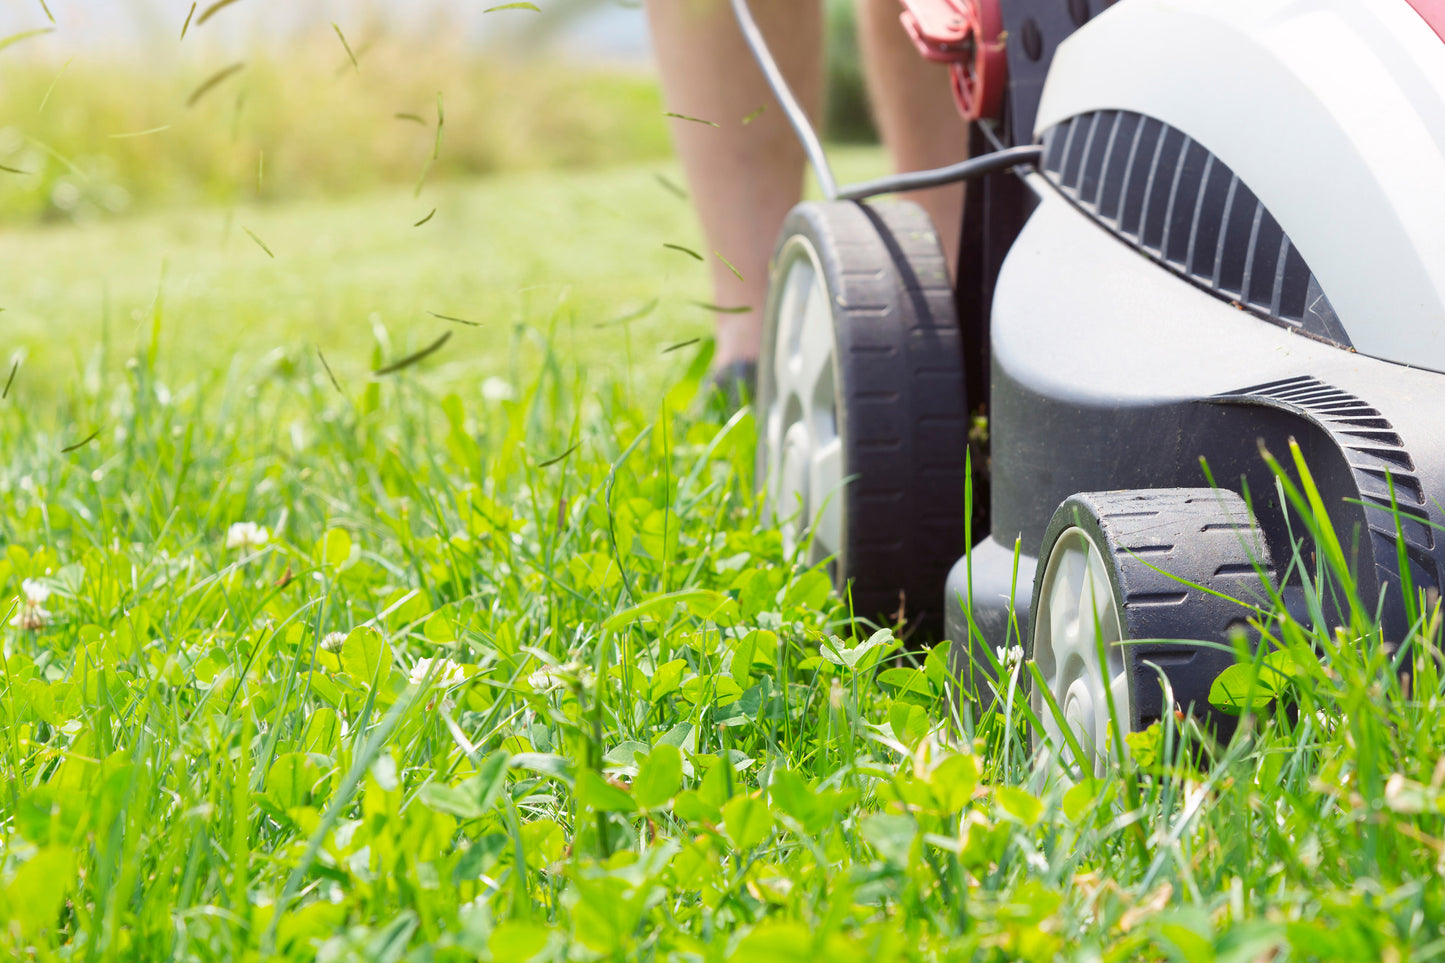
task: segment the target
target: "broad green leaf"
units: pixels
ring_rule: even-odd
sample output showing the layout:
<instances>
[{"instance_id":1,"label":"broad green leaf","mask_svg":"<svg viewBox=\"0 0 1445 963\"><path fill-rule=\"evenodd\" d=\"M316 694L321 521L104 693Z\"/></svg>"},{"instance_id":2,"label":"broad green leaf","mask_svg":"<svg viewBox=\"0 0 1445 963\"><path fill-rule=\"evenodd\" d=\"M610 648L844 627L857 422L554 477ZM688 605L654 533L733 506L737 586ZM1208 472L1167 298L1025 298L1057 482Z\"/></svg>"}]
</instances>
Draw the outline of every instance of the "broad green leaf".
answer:
<instances>
[{"instance_id":1,"label":"broad green leaf","mask_svg":"<svg viewBox=\"0 0 1445 963\"><path fill-rule=\"evenodd\" d=\"M319 541L317 547L317 554L321 562L325 565L332 568L338 568L350 558L353 546L352 539L349 533L343 529L337 528L331 528Z\"/></svg>"},{"instance_id":2,"label":"broad green leaf","mask_svg":"<svg viewBox=\"0 0 1445 963\"><path fill-rule=\"evenodd\" d=\"M342 644L340 660L343 672L358 684L368 686L375 682L383 682L389 675L392 665L392 655L390 647L378 631L369 627L360 627L351 631Z\"/></svg>"},{"instance_id":3,"label":"broad green leaf","mask_svg":"<svg viewBox=\"0 0 1445 963\"><path fill-rule=\"evenodd\" d=\"M614 747L604 754L603 761L609 764L609 768L621 768L635 773L638 763L637 759L639 755L645 756L649 751L649 747L643 743L629 740L625 741Z\"/></svg>"},{"instance_id":4,"label":"broad green leaf","mask_svg":"<svg viewBox=\"0 0 1445 963\"><path fill-rule=\"evenodd\" d=\"M1141 769L1150 770L1159 765L1161 753L1162 729L1160 723L1156 722L1140 731L1127 733L1124 738L1131 757Z\"/></svg>"},{"instance_id":5,"label":"broad green leaf","mask_svg":"<svg viewBox=\"0 0 1445 963\"><path fill-rule=\"evenodd\" d=\"M435 811L447 813L462 819L478 819L484 812L474 795L464 782L454 787L443 783L428 783L418 791L417 798L422 804Z\"/></svg>"},{"instance_id":6,"label":"broad green leaf","mask_svg":"<svg viewBox=\"0 0 1445 963\"><path fill-rule=\"evenodd\" d=\"M601 879L574 880L573 889L576 899L570 913L573 932L580 943L595 953L609 955L619 954L628 937L636 929L638 912L633 902L624 899L620 881Z\"/></svg>"},{"instance_id":7,"label":"broad green leaf","mask_svg":"<svg viewBox=\"0 0 1445 963\"><path fill-rule=\"evenodd\" d=\"M828 958L817 955L813 930L801 923L775 919L769 919L754 927L742 941L732 959L744 961L770 961L774 963L817 963Z\"/></svg>"},{"instance_id":8,"label":"broad green leaf","mask_svg":"<svg viewBox=\"0 0 1445 963\"><path fill-rule=\"evenodd\" d=\"M878 682L895 690L895 695L912 694L932 698L932 691L928 678L922 670L906 667L898 667L885 670L878 675Z\"/></svg>"},{"instance_id":9,"label":"broad green leaf","mask_svg":"<svg viewBox=\"0 0 1445 963\"><path fill-rule=\"evenodd\" d=\"M690 754L695 748L694 728L692 724L687 722L680 722L666 733L658 740L658 744L672 745L680 750L685 750Z\"/></svg>"},{"instance_id":10,"label":"broad green leaf","mask_svg":"<svg viewBox=\"0 0 1445 963\"><path fill-rule=\"evenodd\" d=\"M1001 809L1016 820L1026 826L1032 826L1037 822L1043 811L1043 804L1039 799L1026 791L1012 786L1002 786L995 789L995 797Z\"/></svg>"},{"instance_id":11,"label":"broad green leaf","mask_svg":"<svg viewBox=\"0 0 1445 963\"><path fill-rule=\"evenodd\" d=\"M682 679L688 667L687 661L680 659L674 659L658 667L652 676L649 694L651 701L655 702L678 690Z\"/></svg>"},{"instance_id":12,"label":"broad green leaf","mask_svg":"<svg viewBox=\"0 0 1445 963\"><path fill-rule=\"evenodd\" d=\"M624 790L608 782L595 771L589 769L584 771L578 776L575 792L578 803L584 808L595 811L630 812L636 808L632 797Z\"/></svg>"},{"instance_id":13,"label":"broad green leaf","mask_svg":"<svg viewBox=\"0 0 1445 963\"><path fill-rule=\"evenodd\" d=\"M1090 777L1082 780L1067 791L1062 800L1063 813L1071 823L1079 824L1086 813L1092 810L1104 790L1104 783L1099 779Z\"/></svg>"},{"instance_id":14,"label":"broad green leaf","mask_svg":"<svg viewBox=\"0 0 1445 963\"><path fill-rule=\"evenodd\" d=\"M735 796L723 809L723 817L728 836L740 850L749 850L763 842L771 832L773 820L766 804L754 795Z\"/></svg>"},{"instance_id":15,"label":"broad green leaf","mask_svg":"<svg viewBox=\"0 0 1445 963\"><path fill-rule=\"evenodd\" d=\"M783 573L776 568L757 568L740 574L734 581L733 588L739 592L738 602L741 615L747 619L755 619L761 612L777 610L777 596L782 583Z\"/></svg>"},{"instance_id":16,"label":"broad green leaf","mask_svg":"<svg viewBox=\"0 0 1445 963\"><path fill-rule=\"evenodd\" d=\"M704 803L720 810L730 797L729 787L730 781L727 763L720 761L714 762L706 772L698 787L698 793ZM694 764L702 764L702 758L694 756Z\"/></svg>"},{"instance_id":17,"label":"broad green leaf","mask_svg":"<svg viewBox=\"0 0 1445 963\"><path fill-rule=\"evenodd\" d=\"M892 703L889 710L889 719L895 738L904 743L911 746L924 736L930 730L930 722L927 712L920 706L910 701L899 700Z\"/></svg>"},{"instance_id":18,"label":"broad green leaf","mask_svg":"<svg viewBox=\"0 0 1445 963\"><path fill-rule=\"evenodd\" d=\"M511 756L510 767L529 770L545 776L558 779L568 783L572 783L572 762L565 757L550 753L520 752Z\"/></svg>"},{"instance_id":19,"label":"broad green leaf","mask_svg":"<svg viewBox=\"0 0 1445 963\"><path fill-rule=\"evenodd\" d=\"M522 827L521 838L528 865L540 868L560 860L565 854L569 836L555 820L543 818L525 823Z\"/></svg>"},{"instance_id":20,"label":"broad green leaf","mask_svg":"<svg viewBox=\"0 0 1445 963\"><path fill-rule=\"evenodd\" d=\"M676 795L673 804L673 812L678 818L691 823L716 824L721 817L720 807L706 800L699 791L687 790Z\"/></svg>"},{"instance_id":21,"label":"broad green leaf","mask_svg":"<svg viewBox=\"0 0 1445 963\"><path fill-rule=\"evenodd\" d=\"M488 944L488 948L495 963L526 963L541 954L548 944L550 932L546 927L535 923L506 920L498 925L491 935Z\"/></svg>"},{"instance_id":22,"label":"broad green leaf","mask_svg":"<svg viewBox=\"0 0 1445 963\"><path fill-rule=\"evenodd\" d=\"M823 607L832 591L832 583L827 573L820 569L814 569L801 575L789 585L784 594L783 604L785 609L796 607L815 612Z\"/></svg>"},{"instance_id":23,"label":"broad green leaf","mask_svg":"<svg viewBox=\"0 0 1445 963\"><path fill-rule=\"evenodd\" d=\"M328 707L319 707L311 712L307 720L302 742L302 747L305 751L331 755L336 750L340 732L339 717L333 709Z\"/></svg>"},{"instance_id":24,"label":"broad green leaf","mask_svg":"<svg viewBox=\"0 0 1445 963\"><path fill-rule=\"evenodd\" d=\"M824 806L815 792L799 774L787 769L773 771L768 787L769 796L775 807L800 823L807 833L816 833L830 821L831 807Z\"/></svg>"},{"instance_id":25,"label":"broad green leaf","mask_svg":"<svg viewBox=\"0 0 1445 963\"><path fill-rule=\"evenodd\" d=\"M34 939L42 929L58 927L60 921L60 913L73 884L76 854L64 847L50 846L40 850L19 866L5 891L5 902L9 908L10 922L19 932Z\"/></svg>"},{"instance_id":26,"label":"broad green leaf","mask_svg":"<svg viewBox=\"0 0 1445 963\"><path fill-rule=\"evenodd\" d=\"M1186 963L1214 963L1217 957L1213 936L1213 928L1208 917L1204 913L1186 909L1172 909L1159 914L1157 928L1160 936L1175 946ZM1265 953L1267 957L1273 953Z\"/></svg>"},{"instance_id":27,"label":"broad green leaf","mask_svg":"<svg viewBox=\"0 0 1445 963\"><path fill-rule=\"evenodd\" d=\"M436 612L428 617L423 627L423 635L431 642L440 645L452 642L456 639L456 633L449 619L441 612Z\"/></svg>"},{"instance_id":28,"label":"broad green leaf","mask_svg":"<svg viewBox=\"0 0 1445 963\"><path fill-rule=\"evenodd\" d=\"M900 866L907 865L910 850L917 831L917 823L912 817L900 814L876 813L860 821L859 827L863 836L886 860Z\"/></svg>"},{"instance_id":29,"label":"broad green leaf","mask_svg":"<svg viewBox=\"0 0 1445 963\"><path fill-rule=\"evenodd\" d=\"M741 686L745 686L756 665L770 666L774 664L775 655L778 645L778 636L769 630L753 630L736 643L733 649L730 676Z\"/></svg>"},{"instance_id":30,"label":"broad green leaf","mask_svg":"<svg viewBox=\"0 0 1445 963\"><path fill-rule=\"evenodd\" d=\"M1216 677L1210 687L1209 700L1213 707L1227 714L1238 716L1246 711L1259 712L1267 709L1277 693L1270 683L1270 673L1249 664L1236 664L1228 667Z\"/></svg>"},{"instance_id":31,"label":"broad green leaf","mask_svg":"<svg viewBox=\"0 0 1445 963\"><path fill-rule=\"evenodd\" d=\"M475 775L454 786L433 782L422 787L417 797L429 808L465 819L480 818L492 809L505 785L505 776L511 759L505 751L497 751L486 757Z\"/></svg>"},{"instance_id":32,"label":"broad green leaf","mask_svg":"<svg viewBox=\"0 0 1445 963\"><path fill-rule=\"evenodd\" d=\"M466 880L476 880L493 866L506 853L512 850L513 842L512 837L505 833L492 833L483 836L471 843L456 865L452 875L453 882L457 883Z\"/></svg>"},{"instance_id":33,"label":"broad green leaf","mask_svg":"<svg viewBox=\"0 0 1445 963\"><path fill-rule=\"evenodd\" d=\"M927 780L941 809L947 812L958 812L967 806L979 782L979 773L976 761L971 754L960 753L946 758L935 767Z\"/></svg>"},{"instance_id":34,"label":"broad green leaf","mask_svg":"<svg viewBox=\"0 0 1445 963\"><path fill-rule=\"evenodd\" d=\"M266 792L282 810L290 809L304 804L319 773L303 752L291 752L277 756L266 776Z\"/></svg>"},{"instance_id":35,"label":"broad green leaf","mask_svg":"<svg viewBox=\"0 0 1445 963\"><path fill-rule=\"evenodd\" d=\"M882 658L901 644L900 640L896 639L889 628L879 630L857 646L849 647L838 636L829 636L820 643L820 655L825 659L837 665L860 671L873 667Z\"/></svg>"},{"instance_id":36,"label":"broad green leaf","mask_svg":"<svg viewBox=\"0 0 1445 963\"><path fill-rule=\"evenodd\" d=\"M743 690L732 677L724 675L700 675L689 679L682 684L680 692L683 698L694 705L709 704L719 707L725 707L741 699Z\"/></svg>"},{"instance_id":37,"label":"broad green leaf","mask_svg":"<svg viewBox=\"0 0 1445 963\"><path fill-rule=\"evenodd\" d=\"M632 784L632 796L639 808L654 809L664 805L677 794L681 786L682 770L681 754L675 746L661 744L655 747L641 766Z\"/></svg>"}]
</instances>

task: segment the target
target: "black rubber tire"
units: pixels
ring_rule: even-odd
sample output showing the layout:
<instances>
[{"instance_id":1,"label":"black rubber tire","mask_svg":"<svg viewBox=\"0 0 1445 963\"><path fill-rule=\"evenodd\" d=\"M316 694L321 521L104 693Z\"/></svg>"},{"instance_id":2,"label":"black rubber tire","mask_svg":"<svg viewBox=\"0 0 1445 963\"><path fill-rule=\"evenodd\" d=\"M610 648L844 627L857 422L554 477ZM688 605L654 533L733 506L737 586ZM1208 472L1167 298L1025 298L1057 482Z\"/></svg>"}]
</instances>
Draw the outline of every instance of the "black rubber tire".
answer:
<instances>
[{"instance_id":1,"label":"black rubber tire","mask_svg":"<svg viewBox=\"0 0 1445 963\"><path fill-rule=\"evenodd\" d=\"M757 408L760 426L774 400L773 349L785 252L800 237L816 251L820 273L830 296L835 342L836 424L843 447L844 478L853 478L843 491L843 539L833 567L835 589L850 586L855 615L888 621L902 609L913 624L934 632L941 626L943 593L948 569L966 549L965 502L968 425L961 340L947 265L930 220L920 207L911 203L806 202L795 207L786 219L773 262L759 371ZM763 486L770 454L766 436L760 428L757 480Z\"/></svg>"},{"instance_id":2,"label":"black rubber tire","mask_svg":"<svg viewBox=\"0 0 1445 963\"><path fill-rule=\"evenodd\" d=\"M1099 550L1110 576L1124 640L1192 640L1229 644L1232 629L1245 623L1251 613L1250 605L1267 605L1268 594L1260 578L1261 569L1272 586L1278 582L1266 541L1240 495L1224 490L1175 488L1075 494L1059 506L1045 533L1030 611L1040 612L1040 596L1048 559L1059 537L1071 527L1081 528ZM1168 678L1176 703L1168 708L1190 712L1210 725L1218 738L1227 739L1233 732L1236 720L1209 708L1208 694L1214 679L1235 661L1232 653L1196 644L1154 642L1122 646L1129 683L1132 731L1142 730L1163 717L1163 688L1155 665ZM1034 658L1034 632L1032 624L1026 636L1026 658ZM1229 597L1221 598L1183 583L1180 579Z\"/></svg>"}]
</instances>

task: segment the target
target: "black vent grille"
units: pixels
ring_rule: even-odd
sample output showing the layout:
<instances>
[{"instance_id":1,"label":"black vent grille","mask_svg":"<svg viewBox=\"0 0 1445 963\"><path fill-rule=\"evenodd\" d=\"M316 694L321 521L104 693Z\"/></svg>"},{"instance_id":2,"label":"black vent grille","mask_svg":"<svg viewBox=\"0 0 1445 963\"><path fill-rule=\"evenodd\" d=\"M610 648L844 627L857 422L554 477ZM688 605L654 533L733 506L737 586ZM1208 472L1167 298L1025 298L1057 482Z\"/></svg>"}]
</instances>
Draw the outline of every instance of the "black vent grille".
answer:
<instances>
[{"instance_id":1,"label":"black vent grille","mask_svg":"<svg viewBox=\"0 0 1445 963\"><path fill-rule=\"evenodd\" d=\"M1316 278L1273 216L1228 166L1182 132L1158 120L1128 111L1099 111L1076 116L1053 127L1044 136L1044 174L1071 201L1117 236L1188 280L1262 318L1346 348L1350 340Z\"/></svg>"},{"instance_id":2,"label":"black vent grille","mask_svg":"<svg viewBox=\"0 0 1445 963\"><path fill-rule=\"evenodd\" d=\"M1397 584L1397 544L1402 543L1411 567L1413 585L1419 590L1439 592L1441 581L1435 558L1436 535L1419 469L1393 426L1380 411L1355 395L1306 375L1247 388L1218 397L1224 400L1271 404L1305 415L1329 434L1345 457L1358 490L1370 536L1377 573L1377 585ZM1392 604L1399 599L1398 592L1388 597Z\"/></svg>"}]
</instances>

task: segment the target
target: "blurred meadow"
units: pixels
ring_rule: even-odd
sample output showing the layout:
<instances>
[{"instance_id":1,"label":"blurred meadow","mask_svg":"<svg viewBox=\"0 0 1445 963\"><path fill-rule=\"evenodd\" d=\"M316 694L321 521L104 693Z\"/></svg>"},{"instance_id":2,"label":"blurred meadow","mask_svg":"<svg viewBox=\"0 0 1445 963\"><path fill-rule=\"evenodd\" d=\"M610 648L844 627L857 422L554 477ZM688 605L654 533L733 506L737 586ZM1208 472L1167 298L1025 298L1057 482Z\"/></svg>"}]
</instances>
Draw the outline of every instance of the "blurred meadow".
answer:
<instances>
[{"instance_id":1,"label":"blurred meadow","mask_svg":"<svg viewBox=\"0 0 1445 963\"><path fill-rule=\"evenodd\" d=\"M42 397L66 379L114 360L113 346L129 346L158 319L176 376L197 375L238 355L249 363L271 352L320 346L342 370L369 359L378 323L403 344L449 326L426 311L483 322L456 357L483 369L505 364L509 326L524 317L576 309L586 329L657 299L667 259L626 257L608 264L605 253L643 246L652 233L673 237L691 230L688 207L659 186L651 171L665 168L669 149L659 95L644 63L610 64L498 53L508 35L478 39L437 4L427 17L383 18L378 7L344 3L268 28L267 15L287 17L285 5L261 2L220 9L206 23L185 4L165 4L167 36L154 6L121 3L68 37L65 6L56 3L54 32L14 40L0 58L0 261L0 322L10 349L25 355L26 383ZM609 170L594 183L548 173ZM46 13L35 3L25 24L44 29Z\"/></svg>"},{"instance_id":2,"label":"blurred meadow","mask_svg":"<svg viewBox=\"0 0 1445 963\"><path fill-rule=\"evenodd\" d=\"M21 358L32 398L52 397L61 383L115 361L115 347L146 339L158 318L174 374L319 347L340 372L364 374L380 329L401 348L428 342L450 327L462 338L436 362L445 377L494 374L508 363L512 327L525 319L552 318L603 368L641 361L638 376L657 370L656 347L708 334L704 267L662 243L704 249L670 147L640 10L580 1L490 13L456 4L322 3L301 8L260 0L209 9L176 0L131 0L113 5L35 2L0 11L0 225L0 349ZM836 57L840 133L868 138L853 53ZM867 147L845 150L843 170L872 172L881 158ZM836 38L851 51L851 17L833 17ZM438 319L438 314L478 323L477 328Z\"/></svg>"}]
</instances>

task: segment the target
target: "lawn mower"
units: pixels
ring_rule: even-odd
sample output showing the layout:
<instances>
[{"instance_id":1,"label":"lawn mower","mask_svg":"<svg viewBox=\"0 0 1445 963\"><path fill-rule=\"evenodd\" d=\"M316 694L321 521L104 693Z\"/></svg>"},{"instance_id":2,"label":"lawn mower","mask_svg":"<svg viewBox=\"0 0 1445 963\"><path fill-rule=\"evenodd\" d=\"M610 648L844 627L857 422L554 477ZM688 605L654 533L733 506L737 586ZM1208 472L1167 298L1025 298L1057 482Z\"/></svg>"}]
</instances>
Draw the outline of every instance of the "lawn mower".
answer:
<instances>
[{"instance_id":1,"label":"lawn mower","mask_svg":"<svg viewBox=\"0 0 1445 963\"><path fill-rule=\"evenodd\" d=\"M932 619L954 643L955 667L990 664L980 650L1019 644L1040 672L1029 699L1052 737L1067 727L1096 758L1114 733L1138 731L1176 710L1209 716L1210 683L1235 660L1230 641L1272 591L1297 600L1317 558L1261 448L1286 457L1297 443L1366 605L1388 644L1407 638L1415 599L1438 595L1445 554L1445 220L1445 0L903 0L902 23L924 57L947 64L972 154L951 167L841 187L741 0L731 0L747 39L802 141L828 201L801 203L786 220L772 266L756 401L759 483L790 547L828 569L859 615ZM911 204L863 203L866 197L968 180L960 260L951 279L929 219Z\"/></svg>"}]
</instances>

